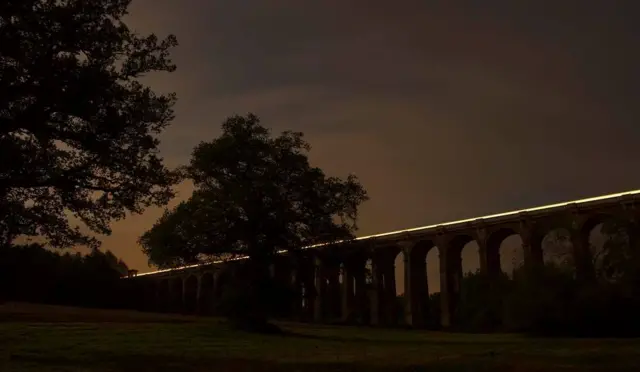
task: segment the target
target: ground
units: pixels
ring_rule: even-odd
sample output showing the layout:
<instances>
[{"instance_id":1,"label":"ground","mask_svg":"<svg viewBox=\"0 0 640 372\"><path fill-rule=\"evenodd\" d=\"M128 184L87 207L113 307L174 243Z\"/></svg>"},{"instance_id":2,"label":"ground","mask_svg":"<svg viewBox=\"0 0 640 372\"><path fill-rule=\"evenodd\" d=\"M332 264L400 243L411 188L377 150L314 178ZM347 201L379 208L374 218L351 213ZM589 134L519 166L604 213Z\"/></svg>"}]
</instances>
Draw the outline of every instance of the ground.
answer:
<instances>
[{"instance_id":1,"label":"ground","mask_svg":"<svg viewBox=\"0 0 640 372\"><path fill-rule=\"evenodd\" d=\"M533 339L515 335L468 335L416 331L324 326L284 323L280 324L292 335L264 336L229 330L221 320L120 311L95 310L24 304L0 304L0 371L239 371L474 371L640 371L640 339L624 340L565 340Z\"/></svg>"}]
</instances>

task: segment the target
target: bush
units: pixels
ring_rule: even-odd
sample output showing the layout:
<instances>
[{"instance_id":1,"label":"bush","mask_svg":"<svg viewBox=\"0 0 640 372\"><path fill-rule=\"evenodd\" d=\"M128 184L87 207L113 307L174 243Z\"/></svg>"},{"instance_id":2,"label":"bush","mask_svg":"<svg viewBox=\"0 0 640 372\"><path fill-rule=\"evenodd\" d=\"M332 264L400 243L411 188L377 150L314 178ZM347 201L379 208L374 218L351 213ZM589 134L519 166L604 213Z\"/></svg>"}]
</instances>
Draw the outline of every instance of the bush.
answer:
<instances>
[{"instance_id":1,"label":"bush","mask_svg":"<svg viewBox=\"0 0 640 372\"><path fill-rule=\"evenodd\" d=\"M533 270L521 268L515 271L512 279L505 276L498 278L492 278L480 273L466 274L461 284L461 291L454 318L457 330L472 332L505 331L525 333L538 336L577 337L626 337L640 335L640 321L637 316L640 311L640 299L623 283L612 283L604 281L597 283L580 283L575 279L571 270L560 265L548 264ZM435 304L439 302L439 296L432 296L431 304Z\"/></svg>"},{"instance_id":2,"label":"bush","mask_svg":"<svg viewBox=\"0 0 640 372\"><path fill-rule=\"evenodd\" d=\"M122 297L129 284L119 278L127 272L126 265L115 257L111 252L103 252L96 250L87 255L73 254L61 254L47 249L37 244L11 246L0 248L0 298L9 301L17 301L78 306L111 308L126 306L126 300Z\"/></svg>"}]
</instances>

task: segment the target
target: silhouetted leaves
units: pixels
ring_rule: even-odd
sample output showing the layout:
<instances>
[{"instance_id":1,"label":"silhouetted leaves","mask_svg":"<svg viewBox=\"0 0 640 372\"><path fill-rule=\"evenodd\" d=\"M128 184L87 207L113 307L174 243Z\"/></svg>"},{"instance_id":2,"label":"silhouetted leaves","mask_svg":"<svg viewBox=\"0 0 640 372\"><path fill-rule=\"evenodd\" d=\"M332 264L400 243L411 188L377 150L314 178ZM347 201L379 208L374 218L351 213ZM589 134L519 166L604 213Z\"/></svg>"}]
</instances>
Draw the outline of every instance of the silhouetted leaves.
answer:
<instances>
[{"instance_id":1,"label":"silhouetted leaves","mask_svg":"<svg viewBox=\"0 0 640 372\"><path fill-rule=\"evenodd\" d=\"M628 336L640 334L640 322L637 317L640 307L640 292L638 288L640 272L638 247L634 240L628 238L639 232L634 227L615 221L608 221L601 227L606 242L601 250L592 249L592 253L597 253L598 259L594 258L597 282L585 283L576 279L573 261L570 257L571 245L566 245L566 239L555 237L544 247L549 249L551 254L562 258L548 262L543 266L532 268L523 267L516 269L511 280L504 276L498 279L479 273L467 275L462 280L460 298L455 314L458 328L467 331L509 331L524 332L549 336L583 336L587 337L606 336Z\"/></svg>"},{"instance_id":2,"label":"silhouetted leaves","mask_svg":"<svg viewBox=\"0 0 640 372\"><path fill-rule=\"evenodd\" d=\"M126 287L131 282L120 280L128 271L127 265L109 251L94 250L86 255L66 253L62 254L45 248L38 244L6 247L0 250L0 300L7 300L82 306L105 307L127 306Z\"/></svg>"},{"instance_id":3,"label":"silhouetted leaves","mask_svg":"<svg viewBox=\"0 0 640 372\"><path fill-rule=\"evenodd\" d=\"M155 35L142 36L131 31L123 21L131 0L3 0L0 5L0 159L0 243L5 246L21 235L46 237L51 246L64 247L80 244L96 246L98 242L69 222L70 215L81 221L92 231L103 234L110 233L109 222L124 217L127 212L141 212L145 207L165 204L173 195L171 187L178 178L163 165L158 153L157 134L169 125L173 117L174 94L160 95L141 83L138 79L154 71L172 72L175 68L169 57L168 50L177 44L174 35L160 41Z\"/></svg>"},{"instance_id":4,"label":"silhouetted leaves","mask_svg":"<svg viewBox=\"0 0 640 372\"><path fill-rule=\"evenodd\" d=\"M309 164L307 153L311 148L303 139L302 133L286 132L272 138L268 129L262 126L256 116L250 114L246 117L236 116L228 118L222 125L223 134L212 141L200 143L194 150L190 164L183 169L184 175L193 181L195 190L191 198L164 214L154 226L140 238L140 243L152 263L162 267L242 256L250 258L241 264L242 274L237 275L234 286L230 287L236 294L227 296L236 312L249 327L266 323L266 316L272 313L268 295L271 279L268 270L274 256L281 250L293 252L306 245L353 238L359 205L367 199L366 192L353 174L345 180L326 176L322 170ZM241 314L242 309L251 311Z\"/></svg>"},{"instance_id":5,"label":"silhouetted leaves","mask_svg":"<svg viewBox=\"0 0 640 372\"><path fill-rule=\"evenodd\" d=\"M140 241L151 262L162 267L246 255L255 260L267 262L278 250L294 250L306 245L352 238L355 230L358 208L368 197L355 176L351 175L345 180L326 176L322 170L309 164L307 156L310 146L303 139L302 133L285 132L275 138L271 136L269 130L261 125L257 117L251 114L246 117L234 116L224 121L222 135L213 141L200 143L194 150L190 164L183 169L184 175L194 181L195 190L191 198L164 214L154 226L141 237Z\"/></svg>"}]
</instances>

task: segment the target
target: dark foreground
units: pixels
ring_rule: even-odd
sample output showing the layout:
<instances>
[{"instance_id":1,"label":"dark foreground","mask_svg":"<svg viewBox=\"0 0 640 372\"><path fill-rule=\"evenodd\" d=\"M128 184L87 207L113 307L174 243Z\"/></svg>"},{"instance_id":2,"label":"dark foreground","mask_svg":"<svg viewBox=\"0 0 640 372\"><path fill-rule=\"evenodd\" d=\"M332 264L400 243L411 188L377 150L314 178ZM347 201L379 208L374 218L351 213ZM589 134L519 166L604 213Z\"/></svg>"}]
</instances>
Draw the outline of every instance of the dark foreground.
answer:
<instances>
[{"instance_id":1,"label":"dark foreground","mask_svg":"<svg viewBox=\"0 0 640 372\"><path fill-rule=\"evenodd\" d=\"M470 335L427 332L330 327L283 323L284 328L294 334L286 336L263 336L232 331L218 320L120 311L92 310L21 304L0 304L0 371L283 371L524 371L640 371L640 340L562 340L532 339L511 335Z\"/></svg>"}]
</instances>

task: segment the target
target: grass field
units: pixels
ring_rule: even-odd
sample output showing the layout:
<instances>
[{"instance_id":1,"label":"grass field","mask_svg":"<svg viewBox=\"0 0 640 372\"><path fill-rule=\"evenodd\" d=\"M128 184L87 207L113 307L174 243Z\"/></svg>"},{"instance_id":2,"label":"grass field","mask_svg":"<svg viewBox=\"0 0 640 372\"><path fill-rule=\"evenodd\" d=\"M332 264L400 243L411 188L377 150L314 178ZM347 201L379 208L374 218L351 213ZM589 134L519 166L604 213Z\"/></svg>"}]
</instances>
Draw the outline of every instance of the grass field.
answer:
<instances>
[{"instance_id":1,"label":"grass field","mask_svg":"<svg viewBox=\"0 0 640 372\"><path fill-rule=\"evenodd\" d=\"M94 310L23 304L0 304L0 371L305 371L553 371L640 371L640 340L561 340L533 339L512 335L471 335L428 332L337 327L282 323L283 327L293 334L285 336L263 336L230 330L220 320L122 311Z\"/></svg>"}]
</instances>

